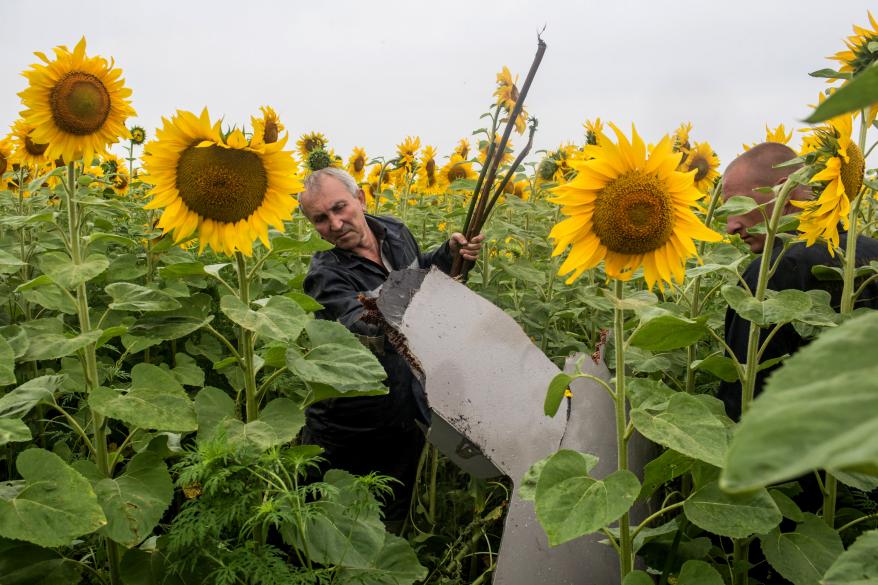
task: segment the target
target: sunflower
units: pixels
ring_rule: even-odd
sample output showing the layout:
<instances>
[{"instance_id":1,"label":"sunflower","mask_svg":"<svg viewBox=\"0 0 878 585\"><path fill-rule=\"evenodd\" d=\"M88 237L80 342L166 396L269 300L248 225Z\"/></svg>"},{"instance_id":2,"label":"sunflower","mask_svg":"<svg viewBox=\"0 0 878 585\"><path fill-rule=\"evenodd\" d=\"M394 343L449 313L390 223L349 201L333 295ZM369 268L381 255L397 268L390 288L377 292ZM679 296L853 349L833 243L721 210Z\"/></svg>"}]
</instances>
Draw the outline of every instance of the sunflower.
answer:
<instances>
[{"instance_id":1,"label":"sunflower","mask_svg":"<svg viewBox=\"0 0 878 585\"><path fill-rule=\"evenodd\" d=\"M102 57L86 57L86 42L84 36L71 53L64 45L54 48L56 59L51 62L43 53L35 53L44 64L36 64L22 74L29 80L29 86L19 94L26 109L21 113L26 122L34 127L32 138L34 142L48 145L45 154L48 159L62 158L68 162L81 158L89 162L96 153L106 153L107 147L122 138L131 138L125 122L128 117L136 115L129 102L131 90L125 87L122 71Z\"/></svg>"},{"instance_id":2,"label":"sunflower","mask_svg":"<svg viewBox=\"0 0 878 585\"><path fill-rule=\"evenodd\" d=\"M452 154L458 154L462 159L467 159L469 154L470 146L468 139L462 138L454 149Z\"/></svg>"},{"instance_id":3,"label":"sunflower","mask_svg":"<svg viewBox=\"0 0 878 585\"><path fill-rule=\"evenodd\" d=\"M689 134L692 129L692 122L682 122L674 133L674 151L679 152L688 152L691 147L689 140Z\"/></svg>"},{"instance_id":4,"label":"sunflower","mask_svg":"<svg viewBox=\"0 0 878 585\"><path fill-rule=\"evenodd\" d=\"M38 143L33 140L33 133L34 127L26 122L22 119L18 119L13 125L11 129L11 135L13 146L13 159L15 163L28 167L39 166L44 164L50 160L46 154L49 145Z\"/></svg>"},{"instance_id":5,"label":"sunflower","mask_svg":"<svg viewBox=\"0 0 878 585\"><path fill-rule=\"evenodd\" d=\"M853 24L854 35L848 37L845 41L847 49L839 52L829 58L842 64L839 71L854 76L859 74L874 63L878 57L870 45L878 41L878 23L873 17L870 11L867 11L871 29L861 27ZM835 81L829 79L830 83Z\"/></svg>"},{"instance_id":6,"label":"sunflower","mask_svg":"<svg viewBox=\"0 0 878 585\"><path fill-rule=\"evenodd\" d=\"M791 140L793 135L792 131L787 134L784 124L780 124L772 130L766 123L765 129L766 131L764 142L771 142L783 144L788 144ZM743 148L745 152L757 144L750 145L744 144Z\"/></svg>"},{"instance_id":7,"label":"sunflower","mask_svg":"<svg viewBox=\"0 0 878 585\"><path fill-rule=\"evenodd\" d=\"M365 149L361 147L354 147L351 155L348 161L346 168L348 172L358 183L362 181L364 176L367 159Z\"/></svg>"},{"instance_id":8,"label":"sunflower","mask_svg":"<svg viewBox=\"0 0 878 585\"><path fill-rule=\"evenodd\" d=\"M307 134L302 135L296 143L296 147L302 161L306 161L311 151L319 148L321 149L325 149L328 143L327 139L321 132L312 132Z\"/></svg>"},{"instance_id":9,"label":"sunflower","mask_svg":"<svg viewBox=\"0 0 878 585\"><path fill-rule=\"evenodd\" d=\"M146 140L146 133L145 129L140 126L135 125L129 129L131 142L136 145L142 145Z\"/></svg>"},{"instance_id":10,"label":"sunflower","mask_svg":"<svg viewBox=\"0 0 878 585\"><path fill-rule=\"evenodd\" d=\"M572 179L576 173L576 169L570 165L575 160L587 160L589 149L583 151L578 153L574 145L570 144L560 146L557 150L548 152L537 168L537 180L541 183L548 182L563 183Z\"/></svg>"},{"instance_id":11,"label":"sunflower","mask_svg":"<svg viewBox=\"0 0 878 585\"><path fill-rule=\"evenodd\" d=\"M520 96L519 91L516 85L517 77L513 79L511 73L505 65L502 70L496 75L497 87L493 95L497 98L496 103L510 116ZM524 133L526 125L527 115L523 107L515 122L515 129L520 134ZM507 118L502 121L507 121Z\"/></svg>"},{"instance_id":12,"label":"sunflower","mask_svg":"<svg viewBox=\"0 0 878 585\"><path fill-rule=\"evenodd\" d=\"M619 143L615 144L605 135L599 136L599 145L585 147L594 155L591 160L573 163L578 173L571 182L554 188L551 201L562 206L560 211L568 217L553 227L549 236L555 240L553 255L560 255L570 246L570 251L558 274L570 274L567 283L572 283L584 272L604 260L607 277L628 280L637 268L644 266L644 277L649 288L657 283L683 282L686 258L697 254L693 240L720 241L722 236L706 227L692 212L691 206L704 195L693 186L693 173L682 173L676 170L682 155L673 151L673 142L667 135L647 154L646 146L633 127L631 142L615 125L610 124Z\"/></svg>"},{"instance_id":13,"label":"sunflower","mask_svg":"<svg viewBox=\"0 0 878 585\"><path fill-rule=\"evenodd\" d=\"M147 144L144 155L144 166L153 186L151 193L153 198L145 207L149 209L165 208L157 226L165 233L174 232L175 244L198 232L200 254L208 244L213 250L230 255L238 249L246 255L252 254L252 244L257 236L268 248L268 225L284 231L283 220L289 220L297 204L291 194L301 191L302 184L297 175L297 166L291 152L283 150L287 140L287 135L272 144L262 144L255 148L249 144L240 130L235 130L225 138L221 134L219 121L211 123L207 109L199 115L179 110L170 120L163 118L163 127L157 131L155 140Z\"/></svg>"},{"instance_id":14,"label":"sunflower","mask_svg":"<svg viewBox=\"0 0 878 585\"><path fill-rule=\"evenodd\" d=\"M477 159L479 163L484 164L486 159L490 143L488 140L479 140L479 152ZM513 146L510 140L507 143L500 161L500 166L507 164L512 161ZM499 148L499 144L502 139L502 135L496 134L494 139L496 147Z\"/></svg>"},{"instance_id":15,"label":"sunflower","mask_svg":"<svg viewBox=\"0 0 878 585\"><path fill-rule=\"evenodd\" d=\"M397 145L397 168L405 168L406 172L410 172L414 169L417 153L420 148L420 137L407 136L403 142Z\"/></svg>"},{"instance_id":16,"label":"sunflower","mask_svg":"<svg viewBox=\"0 0 878 585\"><path fill-rule=\"evenodd\" d=\"M583 125L586 131L586 143L592 145L596 145L599 137L603 132L603 125L599 117L594 120L595 121L586 120Z\"/></svg>"},{"instance_id":17,"label":"sunflower","mask_svg":"<svg viewBox=\"0 0 878 585\"><path fill-rule=\"evenodd\" d=\"M704 142L698 143L696 141L686 157L681 163L679 170L683 172L695 171L694 178L695 187L702 192L708 192L719 175L718 169L720 162L718 157L708 143Z\"/></svg>"},{"instance_id":18,"label":"sunflower","mask_svg":"<svg viewBox=\"0 0 878 585\"><path fill-rule=\"evenodd\" d=\"M451 185L456 181L463 180L474 180L477 176L475 172L472 168L472 164L458 154L453 154L449 162L439 170L440 179L446 184Z\"/></svg>"},{"instance_id":19,"label":"sunflower","mask_svg":"<svg viewBox=\"0 0 878 585\"><path fill-rule=\"evenodd\" d=\"M823 187L816 201L792 201L792 204L803 209L799 219L799 231L809 247L819 238L824 238L827 242L828 251L832 256L839 243L838 223L841 222L846 231L849 227L850 200L857 196L863 183L865 162L862 151L856 143L851 140L853 117L849 114L831 119L828 124L813 130L813 139L810 143L817 155L817 164L823 168L811 178L811 183Z\"/></svg>"},{"instance_id":20,"label":"sunflower","mask_svg":"<svg viewBox=\"0 0 878 585\"><path fill-rule=\"evenodd\" d=\"M440 175L437 171L436 154L436 148L432 146L425 146L422 150L416 186L418 192L429 195L435 195L443 193L445 186Z\"/></svg>"},{"instance_id":21,"label":"sunflower","mask_svg":"<svg viewBox=\"0 0 878 585\"><path fill-rule=\"evenodd\" d=\"M284 130L284 126L280 123L279 118L274 110L269 106L262 106L260 109L262 113L262 117L251 117L251 124L253 131L253 137L250 144L255 147L260 144L270 144L275 143L279 139L280 133Z\"/></svg>"},{"instance_id":22,"label":"sunflower","mask_svg":"<svg viewBox=\"0 0 878 585\"><path fill-rule=\"evenodd\" d=\"M123 195L127 193L130 180L127 162L110 153L104 160L101 165L105 173L110 179L112 183L112 187L116 194Z\"/></svg>"},{"instance_id":23,"label":"sunflower","mask_svg":"<svg viewBox=\"0 0 878 585\"><path fill-rule=\"evenodd\" d=\"M510 181L504 189L504 193L511 195L523 200L528 200L530 197L530 183L526 180L522 180L518 181Z\"/></svg>"},{"instance_id":24,"label":"sunflower","mask_svg":"<svg viewBox=\"0 0 878 585\"><path fill-rule=\"evenodd\" d=\"M10 135L0 139L0 178L11 166L10 160L12 157L12 141Z\"/></svg>"}]
</instances>

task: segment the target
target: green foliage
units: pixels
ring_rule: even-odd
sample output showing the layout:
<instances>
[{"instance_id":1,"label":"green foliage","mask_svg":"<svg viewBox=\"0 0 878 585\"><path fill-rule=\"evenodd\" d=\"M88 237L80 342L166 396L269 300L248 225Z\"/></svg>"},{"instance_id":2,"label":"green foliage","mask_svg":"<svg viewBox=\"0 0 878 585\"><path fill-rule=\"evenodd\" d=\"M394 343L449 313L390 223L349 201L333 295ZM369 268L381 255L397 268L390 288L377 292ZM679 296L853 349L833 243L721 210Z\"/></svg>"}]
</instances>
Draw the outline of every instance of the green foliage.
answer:
<instances>
[{"instance_id":1,"label":"green foliage","mask_svg":"<svg viewBox=\"0 0 878 585\"><path fill-rule=\"evenodd\" d=\"M796 525L795 531L783 533L778 527L760 537L761 550L771 565L786 579L796 585L815 585L844 550L839 534L821 519L808 513L803 522Z\"/></svg>"}]
</instances>

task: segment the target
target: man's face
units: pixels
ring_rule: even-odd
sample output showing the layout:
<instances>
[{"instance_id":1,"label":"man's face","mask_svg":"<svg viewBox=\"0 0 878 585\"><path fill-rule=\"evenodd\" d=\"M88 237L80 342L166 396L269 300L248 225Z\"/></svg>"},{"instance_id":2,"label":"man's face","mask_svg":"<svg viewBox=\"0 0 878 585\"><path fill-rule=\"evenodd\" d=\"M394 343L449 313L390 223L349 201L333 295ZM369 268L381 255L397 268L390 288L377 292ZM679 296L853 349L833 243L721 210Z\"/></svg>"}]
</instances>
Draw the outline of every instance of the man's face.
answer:
<instances>
[{"instance_id":1,"label":"man's face","mask_svg":"<svg viewBox=\"0 0 878 585\"><path fill-rule=\"evenodd\" d=\"M753 199L760 204L768 202L773 198L773 194L754 191L757 189L771 185L747 176L742 172L736 172L732 169L723 179L723 191L722 195L724 202L734 196L745 196ZM743 215L736 215L727 217L727 233L732 234L738 234L754 253L760 253L764 250L765 234L750 234L747 229L764 222L762 212L757 208ZM763 208L766 214L772 213L769 205Z\"/></svg>"},{"instance_id":2,"label":"man's face","mask_svg":"<svg viewBox=\"0 0 878 585\"><path fill-rule=\"evenodd\" d=\"M303 212L323 239L341 249L354 250L366 244L369 228L365 218L365 199L362 190L358 190L357 196L352 195L341 181L332 176L323 176L320 182L320 190L315 194L310 194L301 201L301 207Z\"/></svg>"}]
</instances>

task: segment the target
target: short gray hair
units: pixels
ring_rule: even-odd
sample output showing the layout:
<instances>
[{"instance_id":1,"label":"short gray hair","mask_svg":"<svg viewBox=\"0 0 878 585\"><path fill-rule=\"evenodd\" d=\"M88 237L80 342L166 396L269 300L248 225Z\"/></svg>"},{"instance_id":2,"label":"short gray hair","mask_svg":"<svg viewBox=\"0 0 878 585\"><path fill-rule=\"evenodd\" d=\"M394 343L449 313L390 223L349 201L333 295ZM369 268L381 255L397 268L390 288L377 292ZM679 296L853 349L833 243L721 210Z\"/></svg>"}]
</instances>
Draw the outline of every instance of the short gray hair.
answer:
<instances>
[{"instance_id":1,"label":"short gray hair","mask_svg":"<svg viewBox=\"0 0 878 585\"><path fill-rule=\"evenodd\" d=\"M343 184L353 197L356 197L359 189L357 182L349 173L342 169L335 167L327 167L309 174L304 181L302 194L309 194L319 192L322 178L327 176L335 178Z\"/></svg>"}]
</instances>

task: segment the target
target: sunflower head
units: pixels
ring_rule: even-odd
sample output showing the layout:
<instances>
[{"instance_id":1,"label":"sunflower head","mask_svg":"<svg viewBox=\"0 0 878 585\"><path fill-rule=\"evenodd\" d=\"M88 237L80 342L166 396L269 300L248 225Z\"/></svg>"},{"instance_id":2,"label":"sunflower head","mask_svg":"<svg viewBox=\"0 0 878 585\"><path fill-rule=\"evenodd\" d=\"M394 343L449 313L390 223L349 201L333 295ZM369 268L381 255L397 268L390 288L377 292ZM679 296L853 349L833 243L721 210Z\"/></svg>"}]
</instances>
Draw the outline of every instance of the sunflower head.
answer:
<instances>
[{"instance_id":1,"label":"sunflower head","mask_svg":"<svg viewBox=\"0 0 878 585\"><path fill-rule=\"evenodd\" d=\"M476 174L472 168L472 164L458 154L453 154L450 160L440 171L440 179L446 184L450 185L459 180L474 179Z\"/></svg>"},{"instance_id":2,"label":"sunflower head","mask_svg":"<svg viewBox=\"0 0 878 585\"><path fill-rule=\"evenodd\" d=\"M586 132L586 143L589 145L597 145L598 138L603 132L603 125L599 117L594 120L595 121L587 120L583 125Z\"/></svg>"},{"instance_id":3,"label":"sunflower head","mask_svg":"<svg viewBox=\"0 0 878 585\"><path fill-rule=\"evenodd\" d=\"M873 50L875 45L869 45L878 41L878 24L869 10L867 12L870 28L853 25L854 34L845 40L846 49L830 57L841 64L840 72L856 76L869 67L878 60L878 52Z\"/></svg>"},{"instance_id":4,"label":"sunflower head","mask_svg":"<svg viewBox=\"0 0 878 585\"><path fill-rule=\"evenodd\" d=\"M413 170L415 164L418 151L422 145L419 137L407 136L404 141L397 145L397 167L404 168L408 171Z\"/></svg>"},{"instance_id":5,"label":"sunflower head","mask_svg":"<svg viewBox=\"0 0 878 585\"><path fill-rule=\"evenodd\" d=\"M271 144L277 142L284 127L280 122L277 113L269 106L262 106L260 109L262 113L262 117L251 117L251 124L253 131L253 137L250 143L255 147L260 144Z\"/></svg>"},{"instance_id":6,"label":"sunflower head","mask_svg":"<svg viewBox=\"0 0 878 585\"><path fill-rule=\"evenodd\" d=\"M454 149L453 154L458 154L462 159L467 159L469 154L470 146L468 139L462 138Z\"/></svg>"},{"instance_id":7,"label":"sunflower head","mask_svg":"<svg viewBox=\"0 0 878 585\"><path fill-rule=\"evenodd\" d=\"M367 161L367 157L364 148L360 147L354 147L346 165L346 169L357 182L361 182L363 178Z\"/></svg>"},{"instance_id":8,"label":"sunflower head","mask_svg":"<svg viewBox=\"0 0 878 585\"><path fill-rule=\"evenodd\" d=\"M33 127L22 119L18 119L13 125L11 131L11 136L13 148L13 158L15 163L28 167L39 166L51 160L45 155L49 145L35 142L33 136Z\"/></svg>"},{"instance_id":9,"label":"sunflower head","mask_svg":"<svg viewBox=\"0 0 878 585\"><path fill-rule=\"evenodd\" d=\"M508 68L505 65L502 70L497 75L497 87L494 93L496 100L496 104L510 116L520 98L520 94L516 84L517 80L517 75L514 80ZM526 126L527 114L523 107L520 113L515 120L515 129L519 134L523 134ZM507 117L504 121L508 121Z\"/></svg>"},{"instance_id":10,"label":"sunflower head","mask_svg":"<svg viewBox=\"0 0 878 585\"><path fill-rule=\"evenodd\" d=\"M146 140L146 133L145 129L140 126L134 126L129 129L131 138L130 139L133 144L138 145L143 144Z\"/></svg>"},{"instance_id":11,"label":"sunflower head","mask_svg":"<svg viewBox=\"0 0 878 585\"><path fill-rule=\"evenodd\" d=\"M569 182L554 188L551 201L560 205L562 213L568 217L555 226L549 235L556 243L553 255L560 255L572 247L558 274L572 274L566 281L570 284L584 272L604 260L607 277L627 280L642 265L647 286L683 280L686 259L696 254L693 239L719 241L721 236L704 226L689 208L703 196L693 185L694 173L683 173L676 170L682 155L674 152L672 140L666 136L648 152L646 146L633 127L631 141L615 126L610 124L617 138L616 144L602 134L590 160L571 162L578 174Z\"/></svg>"},{"instance_id":12,"label":"sunflower head","mask_svg":"<svg viewBox=\"0 0 878 585\"><path fill-rule=\"evenodd\" d=\"M107 147L120 139L131 137L124 121L135 114L128 101L132 91L126 88L119 69L102 57L87 57L84 36L72 51L63 46L55 47L56 60L50 60L41 53L35 53L43 63L37 63L23 73L30 85L19 94L26 109L21 113L26 122L34 126L33 141L40 144L47 144L46 156L51 159L62 157L69 162L81 158L90 161L96 153L106 153Z\"/></svg>"},{"instance_id":13,"label":"sunflower head","mask_svg":"<svg viewBox=\"0 0 878 585\"><path fill-rule=\"evenodd\" d=\"M712 187L715 181L719 176L718 168L720 163L719 159L709 144L705 142L695 143L682 164L681 171L686 172L694 171L694 180L695 186L699 191L706 192Z\"/></svg>"},{"instance_id":14,"label":"sunflower head","mask_svg":"<svg viewBox=\"0 0 878 585\"><path fill-rule=\"evenodd\" d=\"M680 152L687 152L691 147L689 139L689 134L692 129L692 122L682 122L674 133L674 150Z\"/></svg>"},{"instance_id":15,"label":"sunflower head","mask_svg":"<svg viewBox=\"0 0 878 585\"><path fill-rule=\"evenodd\" d=\"M12 141L10 135L0 139L0 177L11 167L12 149Z\"/></svg>"},{"instance_id":16,"label":"sunflower head","mask_svg":"<svg viewBox=\"0 0 878 585\"><path fill-rule=\"evenodd\" d=\"M101 166L105 175L111 178L113 190L119 195L123 195L127 193L127 189L130 181L130 177L127 164L122 160L116 156L111 154L102 161Z\"/></svg>"},{"instance_id":17,"label":"sunflower head","mask_svg":"<svg viewBox=\"0 0 878 585\"><path fill-rule=\"evenodd\" d=\"M333 166L334 160L330 153L321 148L317 148L310 151L306 160L306 165L310 172L315 172L328 167Z\"/></svg>"},{"instance_id":18,"label":"sunflower head","mask_svg":"<svg viewBox=\"0 0 878 585\"><path fill-rule=\"evenodd\" d=\"M419 192L430 195L441 194L444 190L444 186L437 168L436 157L436 148L432 146L425 146L422 150L418 172L417 188Z\"/></svg>"},{"instance_id":19,"label":"sunflower head","mask_svg":"<svg viewBox=\"0 0 878 585\"><path fill-rule=\"evenodd\" d=\"M144 155L144 167L153 185L151 192L153 199L146 205L147 209L165 208L157 225L165 233L172 232L177 243L197 233L200 253L207 245L220 253L231 254L238 250L248 255L252 253L252 244L257 237L268 247L268 225L283 231L283 221L289 220L297 202L292 194L301 191L302 184L291 152L282 150L286 143L286 137L273 144L250 143L240 130L234 130L226 136L221 135L220 122L212 123L206 108L199 116L181 110L169 120L163 117L163 127L157 131L155 140L147 144Z\"/></svg>"},{"instance_id":20,"label":"sunflower head","mask_svg":"<svg viewBox=\"0 0 878 585\"><path fill-rule=\"evenodd\" d=\"M305 161L312 150L319 149L325 149L328 143L327 139L321 132L313 132L302 135L296 143L297 150L302 160Z\"/></svg>"}]
</instances>

